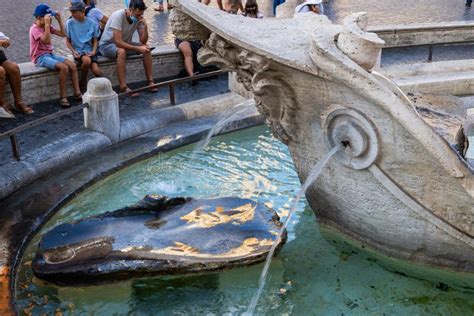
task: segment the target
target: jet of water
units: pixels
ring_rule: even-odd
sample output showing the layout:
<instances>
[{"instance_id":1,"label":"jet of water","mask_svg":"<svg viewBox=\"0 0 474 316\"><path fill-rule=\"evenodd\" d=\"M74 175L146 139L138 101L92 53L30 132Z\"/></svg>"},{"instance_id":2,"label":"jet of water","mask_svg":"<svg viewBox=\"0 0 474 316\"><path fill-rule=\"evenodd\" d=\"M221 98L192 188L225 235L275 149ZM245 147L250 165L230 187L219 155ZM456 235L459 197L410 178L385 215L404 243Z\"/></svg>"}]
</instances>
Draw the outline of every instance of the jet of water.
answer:
<instances>
[{"instance_id":1,"label":"jet of water","mask_svg":"<svg viewBox=\"0 0 474 316\"><path fill-rule=\"evenodd\" d=\"M265 264L259 279L259 287L256 293L253 297L251 302L247 310L243 315L249 316L253 315L257 304L263 290L265 286L267 273L274 253L278 244L296 209L297 204L312 183L318 178L329 159L341 149L341 146L336 146L319 161L311 170L307 178L303 184L296 197L293 201L288 215L282 227L279 231L277 237L274 242L266 258Z\"/></svg>"},{"instance_id":2,"label":"jet of water","mask_svg":"<svg viewBox=\"0 0 474 316\"><path fill-rule=\"evenodd\" d=\"M218 121L212 128L207 135L206 138L202 139L196 146L194 150L196 152L200 151L207 147L210 142L212 137L220 132L230 123L242 115L246 111L247 107L246 108L247 103L241 103L224 112L220 117ZM193 152L193 158L194 154Z\"/></svg>"}]
</instances>

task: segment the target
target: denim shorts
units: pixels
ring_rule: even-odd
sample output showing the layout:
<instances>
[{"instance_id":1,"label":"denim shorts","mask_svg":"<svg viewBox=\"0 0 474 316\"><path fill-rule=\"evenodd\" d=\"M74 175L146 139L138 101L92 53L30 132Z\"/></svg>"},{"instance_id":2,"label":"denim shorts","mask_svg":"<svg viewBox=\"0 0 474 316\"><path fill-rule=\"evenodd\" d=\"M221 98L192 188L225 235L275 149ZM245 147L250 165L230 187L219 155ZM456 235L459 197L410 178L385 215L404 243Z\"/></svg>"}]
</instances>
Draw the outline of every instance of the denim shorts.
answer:
<instances>
[{"instance_id":1,"label":"denim shorts","mask_svg":"<svg viewBox=\"0 0 474 316\"><path fill-rule=\"evenodd\" d=\"M55 67L58 62L63 62L67 59L65 58L51 53L47 53L42 55L38 57L35 64L39 67L43 67L47 68L51 70L56 70Z\"/></svg>"},{"instance_id":2,"label":"denim shorts","mask_svg":"<svg viewBox=\"0 0 474 316\"><path fill-rule=\"evenodd\" d=\"M117 56L117 47L114 43L110 43L108 44L102 45L99 47L99 51L102 56L112 59L115 59ZM139 55L139 53L135 51L130 50L126 50L127 56L135 55ZM142 44L131 42L130 45L138 46L142 45Z\"/></svg>"}]
</instances>

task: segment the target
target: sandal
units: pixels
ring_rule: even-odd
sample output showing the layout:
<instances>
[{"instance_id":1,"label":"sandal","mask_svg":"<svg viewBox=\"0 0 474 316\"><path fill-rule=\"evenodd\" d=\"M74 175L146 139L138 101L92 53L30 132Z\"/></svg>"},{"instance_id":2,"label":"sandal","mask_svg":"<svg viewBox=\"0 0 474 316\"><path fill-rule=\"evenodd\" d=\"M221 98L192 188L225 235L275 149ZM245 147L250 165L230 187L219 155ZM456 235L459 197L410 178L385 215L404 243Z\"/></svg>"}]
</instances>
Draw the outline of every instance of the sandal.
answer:
<instances>
[{"instance_id":1,"label":"sandal","mask_svg":"<svg viewBox=\"0 0 474 316\"><path fill-rule=\"evenodd\" d=\"M148 90L149 92L154 93L158 92L159 90L159 88L155 86L154 87L150 87ZM150 86L156 84L152 81L149 81L148 84Z\"/></svg>"},{"instance_id":2,"label":"sandal","mask_svg":"<svg viewBox=\"0 0 474 316\"><path fill-rule=\"evenodd\" d=\"M140 93L138 92L132 92L132 91L129 87L125 86L127 87L121 87L120 90L122 93L127 93L128 95L128 96L132 97L136 98L134 97L139 97L140 95Z\"/></svg>"},{"instance_id":3,"label":"sandal","mask_svg":"<svg viewBox=\"0 0 474 316\"><path fill-rule=\"evenodd\" d=\"M20 102L16 104L15 103L15 107L24 114L25 114L29 115L34 113L34 110L25 103L24 102Z\"/></svg>"},{"instance_id":4,"label":"sandal","mask_svg":"<svg viewBox=\"0 0 474 316\"><path fill-rule=\"evenodd\" d=\"M83 96L80 92L79 94L75 94L73 95L73 99L76 101L82 101L82 98Z\"/></svg>"},{"instance_id":5,"label":"sandal","mask_svg":"<svg viewBox=\"0 0 474 316\"><path fill-rule=\"evenodd\" d=\"M66 108L70 107L70 104L67 98L68 97L61 97L60 100L60 106L64 108Z\"/></svg>"}]
</instances>

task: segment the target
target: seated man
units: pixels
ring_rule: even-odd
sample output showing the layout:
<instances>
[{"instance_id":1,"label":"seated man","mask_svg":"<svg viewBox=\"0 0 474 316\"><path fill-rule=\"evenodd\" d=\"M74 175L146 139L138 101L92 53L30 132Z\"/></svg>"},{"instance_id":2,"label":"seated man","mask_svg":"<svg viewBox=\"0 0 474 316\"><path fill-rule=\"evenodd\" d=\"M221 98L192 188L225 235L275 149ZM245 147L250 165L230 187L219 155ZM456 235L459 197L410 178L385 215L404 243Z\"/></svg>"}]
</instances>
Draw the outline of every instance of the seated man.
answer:
<instances>
[{"instance_id":1,"label":"seated man","mask_svg":"<svg viewBox=\"0 0 474 316\"><path fill-rule=\"evenodd\" d=\"M8 79L13 95L16 108L25 114L30 114L34 113L33 109L32 109L22 101L21 90L21 83L20 70L17 64L13 62L8 60L2 48L6 48L10 46L10 39L1 32L0 33L0 117L10 118L14 117L10 107L7 103L4 103L4 92L6 80Z\"/></svg>"},{"instance_id":2,"label":"seated man","mask_svg":"<svg viewBox=\"0 0 474 316\"><path fill-rule=\"evenodd\" d=\"M99 44L99 50L100 54L108 58L117 59L117 75L121 92L129 92L132 90L126 85L125 74L125 65L127 55L139 54L143 54L143 63L147 80L150 85L154 84L153 75L151 49L147 44L149 35L147 24L143 16L146 6L143 0L130 0L129 9L121 10L116 11L110 16ZM140 44L132 41L133 33L138 30ZM149 91L156 92L158 88L150 88ZM134 93L129 96L138 96L140 93Z\"/></svg>"}]
</instances>

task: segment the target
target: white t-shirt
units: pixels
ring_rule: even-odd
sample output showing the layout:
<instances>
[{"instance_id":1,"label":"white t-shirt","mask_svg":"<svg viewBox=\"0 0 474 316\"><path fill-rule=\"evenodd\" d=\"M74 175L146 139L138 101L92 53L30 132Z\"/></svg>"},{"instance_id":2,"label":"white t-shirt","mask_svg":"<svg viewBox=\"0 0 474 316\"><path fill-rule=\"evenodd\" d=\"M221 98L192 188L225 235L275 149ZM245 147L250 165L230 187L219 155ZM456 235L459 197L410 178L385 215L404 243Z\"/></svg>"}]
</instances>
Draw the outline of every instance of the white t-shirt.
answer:
<instances>
[{"instance_id":1,"label":"white t-shirt","mask_svg":"<svg viewBox=\"0 0 474 316\"><path fill-rule=\"evenodd\" d=\"M125 15L125 10L121 9L122 10L115 11L109 18L100 41L100 46L114 43L113 30L118 30L122 32L122 39L124 42L131 43L132 39L133 33L137 30L139 23L135 22L136 23L129 23Z\"/></svg>"}]
</instances>

